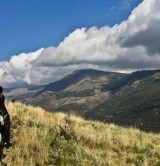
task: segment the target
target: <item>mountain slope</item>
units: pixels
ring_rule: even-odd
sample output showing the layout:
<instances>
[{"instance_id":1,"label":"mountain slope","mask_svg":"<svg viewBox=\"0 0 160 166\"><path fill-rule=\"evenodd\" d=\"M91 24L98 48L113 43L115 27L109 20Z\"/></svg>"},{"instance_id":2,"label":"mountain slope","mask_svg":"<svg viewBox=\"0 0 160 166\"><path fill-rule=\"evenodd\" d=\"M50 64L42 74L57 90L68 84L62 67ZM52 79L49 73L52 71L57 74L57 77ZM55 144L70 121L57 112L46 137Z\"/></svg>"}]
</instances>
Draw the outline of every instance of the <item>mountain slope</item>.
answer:
<instances>
[{"instance_id":1,"label":"mountain slope","mask_svg":"<svg viewBox=\"0 0 160 166\"><path fill-rule=\"evenodd\" d=\"M104 101L109 97L109 93L103 92L101 92L101 87L102 89L103 85L119 79L125 76L125 74L110 72L99 71L90 69L85 69L87 70L80 70L76 71L60 80L54 83L52 83L46 86L34 96L33 97L23 101L26 102L24 103L40 106L45 109L49 111L55 111L55 109L58 111L71 112L75 112L79 114L83 115L85 111L94 107Z\"/></svg>"},{"instance_id":2,"label":"mountain slope","mask_svg":"<svg viewBox=\"0 0 160 166\"><path fill-rule=\"evenodd\" d=\"M145 83L147 84L152 82L152 80L150 77L153 75L160 73L160 70L143 70L141 71L137 71L125 76L124 78L123 76L123 78L116 81L113 81L108 84L104 86L102 90L105 91L112 91L110 92L114 93L124 87L130 85L136 81L144 79L142 80L145 80L146 78L146 82ZM156 81L160 80L159 79L159 78L155 80ZM150 78L150 79L147 80L147 78ZM147 82L148 81L150 82Z\"/></svg>"},{"instance_id":3,"label":"mountain slope","mask_svg":"<svg viewBox=\"0 0 160 166\"><path fill-rule=\"evenodd\" d=\"M28 107L19 103L8 103L7 107L10 113L12 125L11 127L12 139L14 145L3 161L12 166L23 165L23 166L28 165L32 166L37 165L42 166L54 166L52 165L60 166L64 165L77 166L93 166L113 165L115 166L148 165L152 166L160 164L159 158L160 146L160 137L159 135L143 133L138 130L120 127L92 121L87 121L79 117L77 117L60 113L49 113L39 108L35 108L30 106ZM64 132L61 132L63 127Z\"/></svg>"},{"instance_id":4,"label":"mountain slope","mask_svg":"<svg viewBox=\"0 0 160 166\"><path fill-rule=\"evenodd\" d=\"M36 86L28 87L30 86L23 88L25 87L18 88L4 89L4 93L7 100L16 99L14 100L22 101L28 99L26 98L30 98L34 96L35 96L35 94L42 90L45 86L46 85L41 85L43 86Z\"/></svg>"},{"instance_id":5,"label":"mountain slope","mask_svg":"<svg viewBox=\"0 0 160 166\"><path fill-rule=\"evenodd\" d=\"M86 113L86 117L113 123L126 126L134 126L146 131L160 132L160 76L160 70L153 71L141 71L133 73L128 76L123 78L114 84L105 87L104 89L112 92L111 97L106 101L95 108L91 111Z\"/></svg>"},{"instance_id":6,"label":"mountain slope","mask_svg":"<svg viewBox=\"0 0 160 166\"><path fill-rule=\"evenodd\" d=\"M100 71L91 69L82 69L84 70L79 70L75 71L71 74L65 77L60 80L53 83L51 83L46 86L45 87L41 92L48 91L55 91L53 92L61 91L72 85L77 83L86 78L88 78L88 77L93 79L94 78L104 77L104 76L109 78L107 79L111 79L114 80L118 78L116 77L120 77L124 75L124 74L117 73L111 72Z\"/></svg>"}]
</instances>

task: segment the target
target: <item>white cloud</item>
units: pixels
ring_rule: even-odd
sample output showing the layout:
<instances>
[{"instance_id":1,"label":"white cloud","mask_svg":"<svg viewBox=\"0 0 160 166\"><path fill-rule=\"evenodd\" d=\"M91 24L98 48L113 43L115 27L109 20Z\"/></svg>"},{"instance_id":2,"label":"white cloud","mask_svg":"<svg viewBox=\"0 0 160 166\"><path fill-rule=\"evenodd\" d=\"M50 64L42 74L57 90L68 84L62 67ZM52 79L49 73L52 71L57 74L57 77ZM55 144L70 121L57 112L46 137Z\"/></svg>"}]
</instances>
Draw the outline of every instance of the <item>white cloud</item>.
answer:
<instances>
[{"instance_id":1,"label":"white cloud","mask_svg":"<svg viewBox=\"0 0 160 166\"><path fill-rule=\"evenodd\" d=\"M56 47L43 48L35 52L29 53L28 54L24 53L16 56L12 56L9 62L0 62L0 72L1 84L5 86L9 86L25 84L45 84L54 81L71 72L77 69L86 68L91 68L115 71L127 71L139 69L151 69L160 67L160 33L159 29L160 25L160 0L144 0L138 7L133 10L127 21L122 22L121 24L110 27L106 26L101 28L92 27L88 29L85 28L77 29L67 37Z\"/></svg>"}]
</instances>

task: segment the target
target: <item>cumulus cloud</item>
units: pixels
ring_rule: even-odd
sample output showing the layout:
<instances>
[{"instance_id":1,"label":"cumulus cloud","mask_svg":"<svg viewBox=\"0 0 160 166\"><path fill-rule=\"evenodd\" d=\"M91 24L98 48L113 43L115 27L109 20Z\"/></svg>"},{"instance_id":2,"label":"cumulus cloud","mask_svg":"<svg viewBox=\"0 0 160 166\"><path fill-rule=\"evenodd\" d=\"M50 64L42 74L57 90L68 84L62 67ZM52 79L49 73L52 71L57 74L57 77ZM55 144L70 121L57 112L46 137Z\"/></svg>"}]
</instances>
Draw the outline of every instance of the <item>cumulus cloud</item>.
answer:
<instances>
[{"instance_id":1,"label":"cumulus cloud","mask_svg":"<svg viewBox=\"0 0 160 166\"><path fill-rule=\"evenodd\" d=\"M112 27L106 26L98 29L97 27L92 27L88 29L84 28L77 29L66 37L57 47L42 48L38 51L26 54L26 52L16 56L12 56L9 62L0 62L0 72L1 84L5 86L11 86L27 84L45 84L59 79L65 75L77 69L90 68L112 71L128 71L140 69L151 69L160 67L160 33L159 29L160 25L160 13L159 9L160 5L160 0L144 0L138 7L134 9L128 19L120 24Z\"/></svg>"}]
</instances>

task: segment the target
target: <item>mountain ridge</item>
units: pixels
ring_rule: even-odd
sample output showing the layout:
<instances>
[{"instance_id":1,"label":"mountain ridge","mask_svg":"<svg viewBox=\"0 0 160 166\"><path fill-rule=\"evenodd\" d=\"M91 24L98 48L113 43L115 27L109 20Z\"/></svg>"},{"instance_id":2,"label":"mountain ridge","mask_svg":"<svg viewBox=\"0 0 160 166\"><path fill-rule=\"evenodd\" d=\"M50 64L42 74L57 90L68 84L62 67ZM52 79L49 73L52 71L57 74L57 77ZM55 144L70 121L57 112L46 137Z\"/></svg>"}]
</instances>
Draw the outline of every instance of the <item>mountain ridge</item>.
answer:
<instances>
[{"instance_id":1,"label":"mountain ridge","mask_svg":"<svg viewBox=\"0 0 160 166\"><path fill-rule=\"evenodd\" d=\"M142 130L156 132L160 132L160 99L159 95L160 91L160 70L146 70L138 71L128 74L126 74L111 72L98 71L90 69L76 71L56 82L47 85L38 89L34 89L25 93L17 93L17 99L27 104L38 106L42 107L48 111L60 111L68 113L75 113L79 115L83 116L88 119L93 119L110 123L113 123L124 126L131 126L136 127Z\"/></svg>"},{"instance_id":2,"label":"mountain ridge","mask_svg":"<svg viewBox=\"0 0 160 166\"><path fill-rule=\"evenodd\" d=\"M63 90L71 85L76 83L80 81L81 79L82 81L82 78L90 77L92 78L104 76L110 76L111 74L116 75L117 73L113 72L109 72L96 70L92 69L80 69L82 70L77 70L70 74L57 81L53 83L51 83L45 86L45 87L40 93L44 91L59 91ZM120 73L119 73L120 75L124 75Z\"/></svg>"},{"instance_id":3,"label":"mountain ridge","mask_svg":"<svg viewBox=\"0 0 160 166\"><path fill-rule=\"evenodd\" d=\"M135 72L123 78L117 82L110 88L109 86L108 90L112 92L112 94L110 98L90 111L86 113L85 117L88 118L92 118L98 120L104 121L109 123L113 123L124 126L134 126L142 130L156 132L160 133L160 99L159 95L160 91L160 70L153 70L151 71L145 71ZM129 81L124 81L124 80L128 80Z\"/></svg>"}]
</instances>

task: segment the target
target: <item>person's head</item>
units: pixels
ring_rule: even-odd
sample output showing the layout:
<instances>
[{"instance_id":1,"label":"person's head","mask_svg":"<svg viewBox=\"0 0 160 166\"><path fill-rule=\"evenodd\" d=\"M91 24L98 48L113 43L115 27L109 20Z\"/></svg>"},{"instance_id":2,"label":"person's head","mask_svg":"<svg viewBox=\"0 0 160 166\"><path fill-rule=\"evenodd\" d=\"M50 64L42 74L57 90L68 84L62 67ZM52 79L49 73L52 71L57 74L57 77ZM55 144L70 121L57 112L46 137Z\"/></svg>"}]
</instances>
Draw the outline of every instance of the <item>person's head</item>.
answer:
<instances>
[{"instance_id":1,"label":"person's head","mask_svg":"<svg viewBox=\"0 0 160 166\"><path fill-rule=\"evenodd\" d=\"M1 85L0 87L0 93L4 92L3 91L3 89Z\"/></svg>"}]
</instances>

